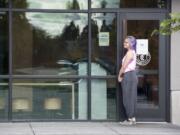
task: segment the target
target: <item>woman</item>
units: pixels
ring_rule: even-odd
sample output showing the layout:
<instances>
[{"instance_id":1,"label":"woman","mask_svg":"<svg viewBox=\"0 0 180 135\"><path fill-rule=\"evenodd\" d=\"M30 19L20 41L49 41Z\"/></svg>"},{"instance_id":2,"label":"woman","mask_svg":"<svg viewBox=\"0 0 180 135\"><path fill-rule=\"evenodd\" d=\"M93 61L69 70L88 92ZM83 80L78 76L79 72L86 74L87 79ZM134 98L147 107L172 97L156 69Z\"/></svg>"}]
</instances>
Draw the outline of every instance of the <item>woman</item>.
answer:
<instances>
[{"instance_id":1,"label":"woman","mask_svg":"<svg viewBox=\"0 0 180 135\"><path fill-rule=\"evenodd\" d=\"M136 122L135 114L136 110L137 91L137 84L138 82L135 69L136 67L136 41L135 37L131 36L127 36L124 41L124 48L128 50L127 51L122 61L122 65L120 70L119 73L118 77L118 81L121 82L123 97L123 103L125 110L127 118L127 120L123 122L126 123L131 124L135 124Z\"/></svg>"}]
</instances>

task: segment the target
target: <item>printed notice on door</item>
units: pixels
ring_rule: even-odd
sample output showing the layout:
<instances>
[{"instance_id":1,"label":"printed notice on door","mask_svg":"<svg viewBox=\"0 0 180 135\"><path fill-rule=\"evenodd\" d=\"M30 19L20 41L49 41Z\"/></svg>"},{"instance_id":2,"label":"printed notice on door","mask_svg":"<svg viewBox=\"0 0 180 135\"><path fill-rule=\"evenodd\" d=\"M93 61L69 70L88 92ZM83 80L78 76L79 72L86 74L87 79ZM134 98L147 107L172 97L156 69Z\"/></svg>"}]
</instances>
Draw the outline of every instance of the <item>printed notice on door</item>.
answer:
<instances>
[{"instance_id":1,"label":"printed notice on door","mask_svg":"<svg viewBox=\"0 0 180 135\"><path fill-rule=\"evenodd\" d=\"M136 53L139 54L148 55L148 39L137 39Z\"/></svg>"},{"instance_id":2,"label":"printed notice on door","mask_svg":"<svg viewBox=\"0 0 180 135\"><path fill-rule=\"evenodd\" d=\"M99 32L99 46L109 46L109 39L110 37L109 32Z\"/></svg>"}]
</instances>

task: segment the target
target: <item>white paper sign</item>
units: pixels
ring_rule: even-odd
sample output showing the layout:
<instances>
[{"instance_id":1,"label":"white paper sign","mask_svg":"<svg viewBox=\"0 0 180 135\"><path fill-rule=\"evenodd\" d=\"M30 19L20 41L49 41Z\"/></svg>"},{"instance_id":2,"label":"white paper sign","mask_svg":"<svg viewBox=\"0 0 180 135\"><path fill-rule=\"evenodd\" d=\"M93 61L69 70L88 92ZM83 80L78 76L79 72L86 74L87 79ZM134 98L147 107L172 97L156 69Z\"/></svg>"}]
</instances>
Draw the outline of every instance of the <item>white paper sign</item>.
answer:
<instances>
[{"instance_id":1,"label":"white paper sign","mask_svg":"<svg viewBox=\"0 0 180 135\"><path fill-rule=\"evenodd\" d=\"M109 46L109 41L110 35L109 37L109 32L99 32L99 46Z\"/></svg>"},{"instance_id":2,"label":"white paper sign","mask_svg":"<svg viewBox=\"0 0 180 135\"><path fill-rule=\"evenodd\" d=\"M137 39L136 53L139 54L149 55L148 54L148 39Z\"/></svg>"}]
</instances>

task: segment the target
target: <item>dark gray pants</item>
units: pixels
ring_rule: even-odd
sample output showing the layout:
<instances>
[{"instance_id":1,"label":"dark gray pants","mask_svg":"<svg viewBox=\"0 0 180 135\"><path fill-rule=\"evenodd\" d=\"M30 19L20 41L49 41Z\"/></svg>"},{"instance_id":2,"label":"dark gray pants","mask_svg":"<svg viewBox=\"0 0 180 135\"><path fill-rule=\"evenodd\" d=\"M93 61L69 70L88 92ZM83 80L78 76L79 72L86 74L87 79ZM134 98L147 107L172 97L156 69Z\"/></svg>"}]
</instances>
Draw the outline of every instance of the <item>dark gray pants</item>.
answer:
<instances>
[{"instance_id":1,"label":"dark gray pants","mask_svg":"<svg viewBox=\"0 0 180 135\"><path fill-rule=\"evenodd\" d=\"M125 73L123 79L121 83L122 88L123 100L123 104L126 112L127 118L130 118L135 117L136 110L137 94L137 86L138 80L136 74L136 72L134 71L130 71Z\"/></svg>"}]
</instances>

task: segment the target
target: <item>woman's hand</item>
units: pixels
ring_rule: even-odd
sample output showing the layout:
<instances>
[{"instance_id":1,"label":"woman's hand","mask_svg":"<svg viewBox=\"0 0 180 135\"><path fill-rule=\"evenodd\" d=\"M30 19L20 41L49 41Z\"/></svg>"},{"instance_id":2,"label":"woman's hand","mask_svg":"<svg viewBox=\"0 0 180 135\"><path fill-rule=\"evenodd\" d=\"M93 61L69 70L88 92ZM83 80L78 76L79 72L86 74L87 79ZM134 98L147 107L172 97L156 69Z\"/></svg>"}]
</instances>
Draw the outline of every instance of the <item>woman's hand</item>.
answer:
<instances>
[{"instance_id":1,"label":"woman's hand","mask_svg":"<svg viewBox=\"0 0 180 135\"><path fill-rule=\"evenodd\" d=\"M123 68L122 66L119 72L118 78L118 82L121 82L123 79Z\"/></svg>"},{"instance_id":2,"label":"woman's hand","mask_svg":"<svg viewBox=\"0 0 180 135\"><path fill-rule=\"evenodd\" d=\"M118 82L122 82L123 78L124 77L118 76Z\"/></svg>"}]
</instances>

